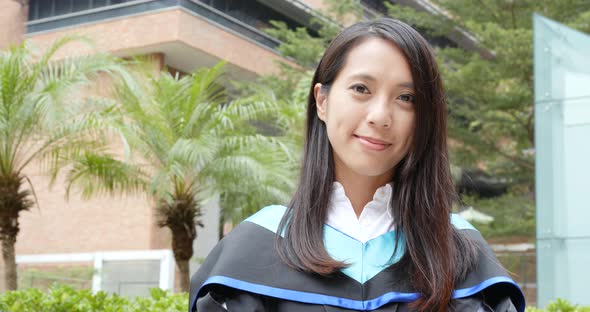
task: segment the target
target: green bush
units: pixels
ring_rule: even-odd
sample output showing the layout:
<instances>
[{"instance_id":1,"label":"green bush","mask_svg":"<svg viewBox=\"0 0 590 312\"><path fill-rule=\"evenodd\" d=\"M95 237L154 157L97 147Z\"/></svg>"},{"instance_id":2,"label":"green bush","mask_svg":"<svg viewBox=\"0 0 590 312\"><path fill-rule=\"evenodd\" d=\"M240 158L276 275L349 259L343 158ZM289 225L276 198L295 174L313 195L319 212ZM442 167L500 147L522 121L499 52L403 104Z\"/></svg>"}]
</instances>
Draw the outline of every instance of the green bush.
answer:
<instances>
[{"instance_id":1,"label":"green bush","mask_svg":"<svg viewBox=\"0 0 590 312\"><path fill-rule=\"evenodd\" d=\"M16 291L11 291L0 294L0 311L5 312L183 312L188 310L188 297L187 293L175 294L156 288L150 289L150 297L137 297L132 299L102 292L94 294L89 290L77 290L69 286L55 284L46 292L33 288ZM565 300L560 299L548 305L545 309L527 308L525 312L590 312L590 307L582 307L572 304Z\"/></svg>"},{"instance_id":2,"label":"green bush","mask_svg":"<svg viewBox=\"0 0 590 312\"><path fill-rule=\"evenodd\" d=\"M467 206L472 206L476 209L495 218L490 224L480 224L473 221L473 224L487 240L499 240L512 238L516 236L527 237L530 241L534 241L535 229L535 208L533 199L528 196L511 193L508 193L501 196L492 198L479 198L474 196L462 195L462 201Z\"/></svg>"},{"instance_id":3,"label":"green bush","mask_svg":"<svg viewBox=\"0 0 590 312\"><path fill-rule=\"evenodd\" d=\"M0 311L13 312L130 312L183 312L188 310L188 297L187 293L175 294L156 288L150 290L150 297L139 297L131 299L113 294L108 294L104 292L99 292L94 294L89 290L76 290L72 287L57 284L50 287L49 292L44 292L38 289L32 288L24 290L6 292L0 295Z\"/></svg>"},{"instance_id":4,"label":"green bush","mask_svg":"<svg viewBox=\"0 0 590 312\"><path fill-rule=\"evenodd\" d=\"M550 303L545 309L529 308L526 309L526 312L590 312L590 307L586 306L587 307L582 307L575 305L573 305L566 300L559 299L554 302Z\"/></svg>"}]
</instances>

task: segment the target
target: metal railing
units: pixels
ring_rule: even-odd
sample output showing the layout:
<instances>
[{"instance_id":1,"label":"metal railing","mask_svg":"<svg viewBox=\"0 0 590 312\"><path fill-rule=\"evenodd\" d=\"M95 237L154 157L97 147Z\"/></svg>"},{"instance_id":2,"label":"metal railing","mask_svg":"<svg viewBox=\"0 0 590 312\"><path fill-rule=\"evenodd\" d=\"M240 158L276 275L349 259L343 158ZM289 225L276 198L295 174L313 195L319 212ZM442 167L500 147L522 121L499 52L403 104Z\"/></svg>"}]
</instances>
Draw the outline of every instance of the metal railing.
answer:
<instances>
[{"instance_id":1,"label":"metal railing","mask_svg":"<svg viewBox=\"0 0 590 312\"><path fill-rule=\"evenodd\" d=\"M510 252L495 252L498 259L509 273L514 280L519 284L525 296L528 305L533 306L536 304L536 292L537 288L536 279L536 255L534 250L526 250L528 251Z\"/></svg>"}]
</instances>

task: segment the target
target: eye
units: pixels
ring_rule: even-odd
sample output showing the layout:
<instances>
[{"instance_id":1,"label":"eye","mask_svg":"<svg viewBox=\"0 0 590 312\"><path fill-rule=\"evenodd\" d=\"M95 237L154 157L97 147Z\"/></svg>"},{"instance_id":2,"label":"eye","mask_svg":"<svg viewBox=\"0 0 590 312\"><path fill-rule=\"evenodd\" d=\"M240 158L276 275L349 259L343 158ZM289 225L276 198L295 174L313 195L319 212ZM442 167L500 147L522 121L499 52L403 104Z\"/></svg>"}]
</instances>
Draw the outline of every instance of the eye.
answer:
<instances>
[{"instance_id":1,"label":"eye","mask_svg":"<svg viewBox=\"0 0 590 312\"><path fill-rule=\"evenodd\" d=\"M415 96L411 94L402 94L397 98L403 101L414 103L415 101Z\"/></svg>"},{"instance_id":2,"label":"eye","mask_svg":"<svg viewBox=\"0 0 590 312\"><path fill-rule=\"evenodd\" d=\"M368 94L370 93L368 89L365 85L360 84L356 84L352 86L349 88L358 93L364 94Z\"/></svg>"}]
</instances>

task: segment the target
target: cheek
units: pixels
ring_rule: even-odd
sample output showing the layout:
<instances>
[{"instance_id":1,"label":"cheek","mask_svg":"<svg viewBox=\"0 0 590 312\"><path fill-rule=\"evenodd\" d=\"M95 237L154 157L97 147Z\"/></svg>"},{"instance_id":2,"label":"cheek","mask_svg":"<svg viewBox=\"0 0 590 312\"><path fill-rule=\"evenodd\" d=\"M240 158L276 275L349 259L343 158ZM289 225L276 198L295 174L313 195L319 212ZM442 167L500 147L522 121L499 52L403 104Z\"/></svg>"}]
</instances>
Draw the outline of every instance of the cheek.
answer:
<instances>
[{"instance_id":1,"label":"cheek","mask_svg":"<svg viewBox=\"0 0 590 312\"><path fill-rule=\"evenodd\" d=\"M396 129L395 130L398 135L398 139L403 146L403 150L407 150L412 143L415 130L415 126L414 113L408 114L405 118L398 120Z\"/></svg>"},{"instance_id":2,"label":"cheek","mask_svg":"<svg viewBox=\"0 0 590 312\"><path fill-rule=\"evenodd\" d=\"M405 125L404 129L402 130L404 134L404 139L405 137L407 141L411 141L412 138L414 134L414 124L413 122L409 122L409 123Z\"/></svg>"},{"instance_id":3,"label":"cheek","mask_svg":"<svg viewBox=\"0 0 590 312\"><path fill-rule=\"evenodd\" d=\"M326 123L328 131L328 135L334 137L338 136L339 140L344 140L352 136L354 132L358 126L362 116L362 112L355 110L355 107L350 105L341 105L338 110L334 110L330 111L326 120Z\"/></svg>"}]
</instances>

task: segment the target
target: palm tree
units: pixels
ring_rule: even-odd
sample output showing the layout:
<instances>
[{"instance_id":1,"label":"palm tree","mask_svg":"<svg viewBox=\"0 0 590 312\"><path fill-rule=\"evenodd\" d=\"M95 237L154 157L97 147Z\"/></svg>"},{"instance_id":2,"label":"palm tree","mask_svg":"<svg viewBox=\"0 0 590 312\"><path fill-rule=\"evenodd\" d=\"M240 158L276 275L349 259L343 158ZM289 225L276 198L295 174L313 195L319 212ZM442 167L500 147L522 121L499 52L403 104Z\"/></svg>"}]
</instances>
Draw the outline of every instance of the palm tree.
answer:
<instances>
[{"instance_id":1,"label":"palm tree","mask_svg":"<svg viewBox=\"0 0 590 312\"><path fill-rule=\"evenodd\" d=\"M87 153L81 156L68 175L68 184L80 187L83 193L89 196L98 192L147 192L152 198L159 226L169 228L172 235L172 249L181 277L181 290L189 291L189 261L193 254L193 242L197 235L196 228L201 225L201 203L217 195L242 200L236 209L262 205L287 199L293 187L293 168L285 163L292 158L290 149L278 138L259 134L254 121L268 119L274 112L274 103L250 97L229 101L224 88L220 83L223 63L211 68L205 68L183 77L173 76L166 71L157 74L134 71L134 79L121 79L117 84L115 93L117 101L115 112L119 117L109 121L108 128L123 140L123 146L129 147L130 156L125 159L114 157L112 152Z\"/></svg>"},{"instance_id":2,"label":"palm tree","mask_svg":"<svg viewBox=\"0 0 590 312\"><path fill-rule=\"evenodd\" d=\"M71 57L58 62L49 62L57 51L71 41L85 41L85 39L71 36L58 40L43 54L37 55L33 48L26 42L7 51L0 51L0 237L5 268L5 283L8 290L17 289L17 273L15 259L15 245L19 229L19 217L21 212L29 210L37 201L32 183L24 172L29 166L38 161L54 159L59 161L45 161L47 166L57 172L58 163L64 165L68 163L69 157L88 149L100 148L105 142L99 139L93 130L97 123L98 110L91 109L102 106L93 98L87 98L83 104L76 95L82 86L88 85L97 74L118 72L122 67L112 58L103 54L95 54L91 56Z\"/></svg>"}]
</instances>

